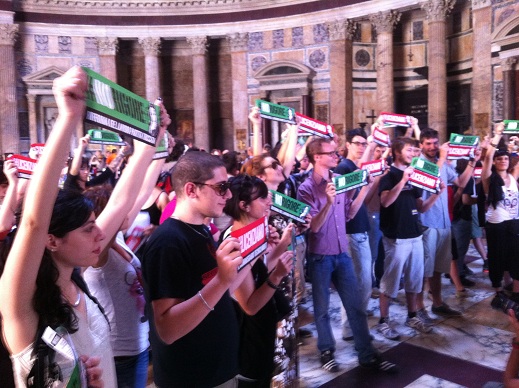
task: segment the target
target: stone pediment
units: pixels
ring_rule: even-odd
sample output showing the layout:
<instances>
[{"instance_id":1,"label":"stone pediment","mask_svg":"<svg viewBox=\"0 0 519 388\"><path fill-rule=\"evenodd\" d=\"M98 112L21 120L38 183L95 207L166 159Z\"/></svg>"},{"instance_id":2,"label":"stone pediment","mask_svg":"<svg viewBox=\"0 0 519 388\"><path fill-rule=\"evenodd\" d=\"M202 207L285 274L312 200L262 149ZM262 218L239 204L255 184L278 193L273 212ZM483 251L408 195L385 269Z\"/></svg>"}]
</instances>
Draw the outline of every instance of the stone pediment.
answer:
<instances>
[{"instance_id":1,"label":"stone pediment","mask_svg":"<svg viewBox=\"0 0 519 388\"><path fill-rule=\"evenodd\" d=\"M53 81L54 79L59 77L65 73L65 71L55 66L50 66L50 67L34 73L28 75L22 78L27 86L28 90L35 89L52 89Z\"/></svg>"}]
</instances>

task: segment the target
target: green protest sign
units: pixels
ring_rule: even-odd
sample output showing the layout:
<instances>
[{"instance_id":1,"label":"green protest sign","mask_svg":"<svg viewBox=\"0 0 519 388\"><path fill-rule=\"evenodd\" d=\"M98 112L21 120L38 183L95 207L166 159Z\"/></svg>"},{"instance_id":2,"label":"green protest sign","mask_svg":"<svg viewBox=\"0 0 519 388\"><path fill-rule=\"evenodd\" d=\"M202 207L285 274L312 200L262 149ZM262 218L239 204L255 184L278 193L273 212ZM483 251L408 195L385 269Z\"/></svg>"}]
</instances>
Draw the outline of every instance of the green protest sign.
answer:
<instances>
[{"instance_id":1,"label":"green protest sign","mask_svg":"<svg viewBox=\"0 0 519 388\"><path fill-rule=\"evenodd\" d=\"M114 145L121 145L121 146L126 144L117 133L111 131L99 129L92 129L87 131L90 138L89 143L93 144Z\"/></svg>"},{"instance_id":2,"label":"green protest sign","mask_svg":"<svg viewBox=\"0 0 519 388\"><path fill-rule=\"evenodd\" d=\"M163 137L159 142L159 143L156 148L156 151L153 157L153 160L162 159L167 158L169 154L168 151L168 147L169 143L167 133L165 133Z\"/></svg>"},{"instance_id":3,"label":"green protest sign","mask_svg":"<svg viewBox=\"0 0 519 388\"><path fill-rule=\"evenodd\" d=\"M341 176L333 177L333 182L335 185L337 194L355 189L364 186L368 184L368 178L369 174L367 170L361 169L355 171Z\"/></svg>"},{"instance_id":4,"label":"green protest sign","mask_svg":"<svg viewBox=\"0 0 519 388\"><path fill-rule=\"evenodd\" d=\"M519 120L504 120L505 128L503 132L505 134L510 134L519 135Z\"/></svg>"},{"instance_id":5,"label":"green protest sign","mask_svg":"<svg viewBox=\"0 0 519 388\"><path fill-rule=\"evenodd\" d=\"M88 87L86 95L86 110L85 121L101 127L121 134L125 134L137 140L154 146L159 130L159 125L160 111L159 107L130 91L116 84L90 69L83 67L88 77Z\"/></svg>"},{"instance_id":6,"label":"green protest sign","mask_svg":"<svg viewBox=\"0 0 519 388\"><path fill-rule=\"evenodd\" d=\"M414 169L408 181L410 184L416 187L421 188L433 193L438 193L440 190L440 186L439 169L436 164L420 158L413 158L411 165Z\"/></svg>"},{"instance_id":7,"label":"green protest sign","mask_svg":"<svg viewBox=\"0 0 519 388\"><path fill-rule=\"evenodd\" d=\"M296 117L294 109L289 107L277 104L262 100L256 100L256 105L260 110L260 116L266 119L294 124L296 123L295 118Z\"/></svg>"},{"instance_id":8,"label":"green protest sign","mask_svg":"<svg viewBox=\"0 0 519 388\"><path fill-rule=\"evenodd\" d=\"M272 201L271 210L286 216L292 219L297 222L301 223L305 223L305 218L308 213L309 215L310 206L306 204L281 193L273 190L271 190L272 196Z\"/></svg>"}]
</instances>

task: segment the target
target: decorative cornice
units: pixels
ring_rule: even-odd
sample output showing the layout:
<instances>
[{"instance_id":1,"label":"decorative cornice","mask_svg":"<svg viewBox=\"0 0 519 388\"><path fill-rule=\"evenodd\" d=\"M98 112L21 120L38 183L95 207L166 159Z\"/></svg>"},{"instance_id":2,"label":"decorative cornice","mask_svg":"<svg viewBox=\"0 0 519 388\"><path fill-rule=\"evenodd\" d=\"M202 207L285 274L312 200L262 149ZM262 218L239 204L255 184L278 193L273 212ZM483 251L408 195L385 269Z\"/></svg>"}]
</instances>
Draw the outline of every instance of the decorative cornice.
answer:
<instances>
[{"instance_id":1,"label":"decorative cornice","mask_svg":"<svg viewBox=\"0 0 519 388\"><path fill-rule=\"evenodd\" d=\"M430 0L422 4L422 8L426 13L426 18L431 22L441 21L445 21L446 16L448 15L453 8L457 0Z\"/></svg>"},{"instance_id":2,"label":"decorative cornice","mask_svg":"<svg viewBox=\"0 0 519 388\"><path fill-rule=\"evenodd\" d=\"M207 51L208 45L209 45L207 36L196 36L192 37L187 37L187 41L191 47L194 55L204 55Z\"/></svg>"},{"instance_id":3,"label":"decorative cornice","mask_svg":"<svg viewBox=\"0 0 519 388\"><path fill-rule=\"evenodd\" d=\"M142 47L145 55L148 56L158 56L160 53L161 38L149 37L145 37L147 38L139 38L139 43Z\"/></svg>"},{"instance_id":4,"label":"decorative cornice","mask_svg":"<svg viewBox=\"0 0 519 388\"><path fill-rule=\"evenodd\" d=\"M517 57L509 57L501 60L501 65L502 71L510 71L514 70L515 66L515 65L517 62Z\"/></svg>"},{"instance_id":5,"label":"decorative cornice","mask_svg":"<svg viewBox=\"0 0 519 388\"><path fill-rule=\"evenodd\" d=\"M118 48L118 38L114 37L97 37L96 39L96 43L99 55L110 55L115 56L117 52Z\"/></svg>"},{"instance_id":6,"label":"decorative cornice","mask_svg":"<svg viewBox=\"0 0 519 388\"><path fill-rule=\"evenodd\" d=\"M348 19L342 20L335 20L337 21L327 23L329 34L329 38L331 41L342 40L348 39L349 40L353 39L353 35L358 27L358 24Z\"/></svg>"},{"instance_id":7,"label":"decorative cornice","mask_svg":"<svg viewBox=\"0 0 519 388\"><path fill-rule=\"evenodd\" d=\"M19 26L14 24L0 24L0 45L14 45L18 33L19 27Z\"/></svg>"},{"instance_id":8,"label":"decorative cornice","mask_svg":"<svg viewBox=\"0 0 519 388\"><path fill-rule=\"evenodd\" d=\"M234 33L232 34L226 36L226 37L230 45L231 52L240 52L247 51L248 49L248 41L249 37L248 33Z\"/></svg>"},{"instance_id":9,"label":"decorative cornice","mask_svg":"<svg viewBox=\"0 0 519 388\"><path fill-rule=\"evenodd\" d=\"M375 27L377 33L392 33L395 26L400 20L401 16L400 12L392 10L388 10L390 11L379 12L376 14L370 15L370 21Z\"/></svg>"},{"instance_id":10,"label":"decorative cornice","mask_svg":"<svg viewBox=\"0 0 519 388\"><path fill-rule=\"evenodd\" d=\"M491 6L491 0L471 0L472 5L472 9L475 10L488 7Z\"/></svg>"}]
</instances>

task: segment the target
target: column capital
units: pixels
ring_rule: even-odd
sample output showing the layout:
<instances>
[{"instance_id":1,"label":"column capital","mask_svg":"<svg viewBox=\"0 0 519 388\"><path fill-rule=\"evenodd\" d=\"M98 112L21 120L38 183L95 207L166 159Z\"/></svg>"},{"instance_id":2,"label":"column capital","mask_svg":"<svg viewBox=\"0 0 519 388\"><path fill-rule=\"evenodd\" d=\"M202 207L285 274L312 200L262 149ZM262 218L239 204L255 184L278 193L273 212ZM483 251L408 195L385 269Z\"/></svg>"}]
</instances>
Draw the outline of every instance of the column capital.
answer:
<instances>
[{"instance_id":1,"label":"column capital","mask_svg":"<svg viewBox=\"0 0 519 388\"><path fill-rule=\"evenodd\" d=\"M332 22L328 22L327 25L329 32L329 38L331 41L342 40L349 40L353 39L353 35L358 27L357 23L349 19L343 19L341 20L337 20Z\"/></svg>"},{"instance_id":2,"label":"column capital","mask_svg":"<svg viewBox=\"0 0 519 388\"><path fill-rule=\"evenodd\" d=\"M450 12L453 8L457 0L431 0L426 2L422 4L422 8L426 13L426 18L431 22L435 22L439 21L440 22L445 21L446 17Z\"/></svg>"},{"instance_id":3,"label":"column capital","mask_svg":"<svg viewBox=\"0 0 519 388\"><path fill-rule=\"evenodd\" d=\"M231 52L240 52L247 51L248 49L248 40L249 34L247 33L234 33L226 36L228 43L229 41ZM191 46L193 47L193 45L190 41Z\"/></svg>"},{"instance_id":4,"label":"column capital","mask_svg":"<svg viewBox=\"0 0 519 388\"><path fill-rule=\"evenodd\" d=\"M370 21L375 27L377 33L381 33L385 32L391 34L395 26L400 20L401 16L400 12L392 10L388 10L390 11L379 12L375 14L370 15Z\"/></svg>"},{"instance_id":5,"label":"column capital","mask_svg":"<svg viewBox=\"0 0 519 388\"><path fill-rule=\"evenodd\" d=\"M192 37L187 37L187 41L191 47L194 55L204 55L207 51L209 43L208 42L207 36L196 36Z\"/></svg>"},{"instance_id":6,"label":"column capital","mask_svg":"<svg viewBox=\"0 0 519 388\"><path fill-rule=\"evenodd\" d=\"M0 24L0 45L14 45L16 38L18 34L19 26L15 24Z\"/></svg>"},{"instance_id":7,"label":"column capital","mask_svg":"<svg viewBox=\"0 0 519 388\"><path fill-rule=\"evenodd\" d=\"M472 5L472 9L475 10L485 8L491 6L491 0L471 0Z\"/></svg>"},{"instance_id":8,"label":"column capital","mask_svg":"<svg viewBox=\"0 0 519 388\"><path fill-rule=\"evenodd\" d=\"M509 71L514 70L515 65L517 62L517 57L509 57L501 60L501 63L502 71Z\"/></svg>"},{"instance_id":9,"label":"column capital","mask_svg":"<svg viewBox=\"0 0 519 388\"><path fill-rule=\"evenodd\" d=\"M117 52L118 48L118 38L116 37L96 37L96 44L98 51L99 55L110 55L115 56Z\"/></svg>"},{"instance_id":10,"label":"column capital","mask_svg":"<svg viewBox=\"0 0 519 388\"><path fill-rule=\"evenodd\" d=\"M139 38L138 43L139 41L139 43L143 49L145 56L158 56L160 53L161 38L150 37L146 37L144 38Z\"/></svg>"}]
</instances>

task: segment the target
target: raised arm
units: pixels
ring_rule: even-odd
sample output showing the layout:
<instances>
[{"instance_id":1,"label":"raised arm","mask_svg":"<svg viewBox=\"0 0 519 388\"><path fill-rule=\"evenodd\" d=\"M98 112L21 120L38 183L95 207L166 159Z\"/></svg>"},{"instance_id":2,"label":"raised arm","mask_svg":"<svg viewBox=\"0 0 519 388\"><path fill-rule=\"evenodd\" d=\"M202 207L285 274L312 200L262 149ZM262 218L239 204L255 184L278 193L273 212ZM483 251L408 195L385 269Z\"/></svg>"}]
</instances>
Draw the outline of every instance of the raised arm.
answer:
<instances>
[{"instance_id":1,"label":"raised arm","mask_svg":"<svg viewBox=\"0 0 519 388\"><path fill-rule=\"evenodd\" d=\"M261 123L261 119L258 106L252 107L248 117L251 123L252 127L253 136L252 141L253 156L261 155L263 146L262 142Z\"/></svg>"},{"instance_id":2,"label":"raised arm","mask_svg":"<svg viewBox=\"0 0 519 388\"><path fill-rule=\"evenodd\" d=\"M280 150L278 154L278 159L281 163L283 167L283 172L285 177L289 176L292 170L295 160L296 151L297 143L297 131L298 133L297 125L293 125L287 124L287 137L282 145Z\"/></svg>"},{"instance_id":3,"label":"raised arm","mask_svg":"<svg viewBox=\"0 0 519 388\"><path fill-rule=\"evenodd\" d=\"M483 163L481 177L483 187L485 194L489 194L488 193L493 162L493 157L500 141L503 135L504 123L499 123L495 125L494 131L494 135L488 143L485 156Z\"/></svg>"},{"instance_id":4,"label":"raised arm","mask_svg":"<svg viewBox=\"0 0 519 388\"><path fill-rule=\"evenodd\" d=\"M0 210L0 232L5 232L11 229L15 222L15 215L18 204L17 192L18 186L18 171L13 161L8 160L4 162L3 171L7 178L9 184Z\"/></svg>"},{"instance_id":5,"label":"raised arm","mask_svg":"<svg viewBox=\"0 0 519 388\"><path fill-rule=\"evenodd\" d=\"M38 322L38 316L33 307L32 301L36 288L36 279L48 237L48 230L55 200L58 192L58 180L69 150L71 136L82 119L85 106L84 99L87 83L86 74L78 67L73 67L62 76L54 80L53 90L59 113L58 117L46 143L45 149L36 167L26 194L25 206L19 229L8 257L0 283L0 307L3 318L4 337L11 352L17 353L24 349L35 340Z\"/></svg>"},{"instance_id":6,"label":"raised arm","mask_svg":"<svg viewBox=\"0 0 519 388\"><path fill-rule=\"evenodd\" d=\"M69 169L69 174L76 177L79 173L81 167L83 155L88 145L91 137L87 134L79 139L79 143L77 147L74 152L74 156Z\"/></svg>"}]
</instances>

